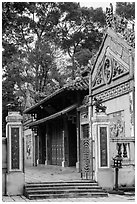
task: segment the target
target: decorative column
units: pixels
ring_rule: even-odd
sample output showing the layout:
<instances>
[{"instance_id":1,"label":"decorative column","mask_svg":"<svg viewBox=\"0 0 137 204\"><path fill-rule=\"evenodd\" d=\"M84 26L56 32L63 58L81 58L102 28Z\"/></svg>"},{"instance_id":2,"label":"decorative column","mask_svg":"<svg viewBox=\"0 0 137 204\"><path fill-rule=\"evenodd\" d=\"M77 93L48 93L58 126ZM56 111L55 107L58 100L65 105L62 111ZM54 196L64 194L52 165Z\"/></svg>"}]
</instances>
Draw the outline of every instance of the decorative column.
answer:
<instances>
[{"instance_id":1,"label":"decorative column","mask_svg":"<svg viewBox=\"0 0 137 204\"><path fill-rule=\"evenodd\" d=\"M6 194L9 195L22 195L23 193L24 186L25 182L25 176L23 171L24 167L23 152L23 128L22 123L23 117L19 114L21 113L17 112L10 111L9 113L8 111L8 115L6 118L7 123L6 127L7 147L7 162L8 166L7 167L6 186Z\"/></svg>"},{"instance_id":2,"label":"decorative column","mask_svg":"<svg viewBox=\"0 0 137 204\"><path fill-rule=\"evenodd\" d=\"M105 175L104 176L104 171L109 168L109 120L108 116L104 113L103 112L99 112L94 115L92 123L93 125L92 132L94 144L93 147L93 157L95 158L94 165L93 170L94 168L94 179L100 183L100 179L102 175L102 179Z\"/></svg>"},{"instance_id":3,"label":"decorative column","mask_svg":"<svg viewBox=\"0 0 137 204\"><path fill-rule=\"evenodd\" d=\"M77 172L80 172L80 113L81 112L77 111L77 127L76 125L77 131L77 159L76 166Z\"/></svg>"}]
</instances>

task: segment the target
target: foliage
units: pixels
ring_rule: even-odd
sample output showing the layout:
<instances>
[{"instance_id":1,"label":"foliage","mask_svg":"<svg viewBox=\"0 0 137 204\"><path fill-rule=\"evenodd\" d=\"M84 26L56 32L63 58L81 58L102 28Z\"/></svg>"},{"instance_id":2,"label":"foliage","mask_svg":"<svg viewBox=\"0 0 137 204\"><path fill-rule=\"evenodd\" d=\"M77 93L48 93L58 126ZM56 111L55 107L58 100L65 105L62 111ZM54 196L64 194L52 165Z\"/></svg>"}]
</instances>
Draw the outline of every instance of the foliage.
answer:
<instances>
[{"instance_id":1,"label":"foliage","mask_svg":"<svg viewBox=\"0 0 137 204\"><path fill-rule=\"evenodd\" d=\"M116 13L122 17L124 17L128 20L134 20L135 18L135 2L117 2L116 5Z\"/></svg>"},{"instance_id":2,"label":"foliage","mask_svg":"<svg viewBox=\"0 0 137 204\"><path fill-rule=\"evenodd\" d=\"M101 8L95 9L95 11L92 7L88 9L84 7L80 8L79 4L75 4L75 5L76 6L72 7L70 2L66 3L61 3L60 6L61 10L67 9L65 13L62 17L57 27L57 42L60 47L65 51L67 52L71 59L72 65L72 78L75 78L75 74L78 67L82 65L86 65L91 57L93 53L93 51L98 49L100 45L102 38L102 33L99 29L105 25L105 17Z\"/></svg>"},{"instance_id":3,"label":"foliage","mask_svg":"<svg viewBox=\"0 0 137 204\"><path fill-rule=\"evenodd\" d=\"M32 105L62 86L68 81L76 77L81 71L81 67L87 65L88 61L99 47L102 37L101 29L105 24L105 19L104 14L101 8L96 9L90 8L81 8L79 3L71 2L2 2L2 36L3 56L2 60L3 70L3 79L2 86L3 90L2 94L3 106L3 118L5 118L7 111L7 104L11 102L16 103L22 102L23 109ZM27 102L29 98L30 103Z\"/></svg>"}]
</instances>

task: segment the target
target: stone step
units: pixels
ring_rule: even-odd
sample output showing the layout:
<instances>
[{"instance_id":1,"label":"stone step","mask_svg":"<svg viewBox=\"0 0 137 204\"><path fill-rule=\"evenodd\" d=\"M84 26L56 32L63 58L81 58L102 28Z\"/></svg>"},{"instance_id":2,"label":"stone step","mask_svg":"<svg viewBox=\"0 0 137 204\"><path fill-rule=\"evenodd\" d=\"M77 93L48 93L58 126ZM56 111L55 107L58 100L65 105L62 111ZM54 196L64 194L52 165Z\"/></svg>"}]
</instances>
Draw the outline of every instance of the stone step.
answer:
<instances>
[{"instance_id":1,"label":"stone step","mask_svg":"<svg viewBox=\"0 0 137 204\"><path fill-rule=\"evenodd\" d=\"M64 189L69 189L67 188L72 189L101 189L101 187L97 186L47 186L49 187L45 186L38 186L32 187L34 186L30 187L26 187L26 188L27 191L36 190L34 191L38 190L42 190L46 189L51 190L56 190L61 189L59 190Z\"/></svg>"},{"instance_id":2,"label":"stone step","mask_svg":"<svg viewBox=\"0 0 137 204\"><path fill-rule=\"evenodd\" d=\"M89 192L88 193L86 192L77 193L73 192L75 193L58 194L31 194L27 197L31 200L36 199L46 199L61 198L72 198L83 197L87 198L88 197L107 197L108 195L107 193L99 192L91 192L93 193Z\"/></svg>"},{"instance_id":3,"label":"stone step","mask_svg":"<svg viewBox=\"0 0 137 204\"><path fill-rule=\"evenodd\" d=\"M78 183L82 184L83 182L83 184L87 183L91 183L89 184L94 183L98 183L96 181L92 180L74 180L72 181L57 181L43 182L27 182L26 185L30 185L34 184L32 185L37 184L35 185L42 184L51 184L49 185L54 184L61 184L59 183L64 184L76 184L74 183L78 184Z\"/></svg>"},{"instance_id":4,"label":"stone step","mask_svg":"<svg viewBox=\"0 0 137 204\"><path fill-rule=\"evenodd\" d=\"M35 185L37 184L31 185L26 185L27 190L29 188L35 188L39 187L44 188L56 187L57 188L62 187L66 188L64 187L94 187L98 186L98 185L94 183L95 184L64 184L60 183L62 184L50 184L52 185L48 184L39 184Z\"/></svg>"},{"instance_id":5,"label":"stone step","mask_svg":"<svg viewBox=\"0 0 137 204\"><path fill-rule=\"evenodd\" d=\"M100 189L53 189L55 190L49 189L51 190L48 189L30 190L27 191L28 194L36 194L34 193L44 194L42 193L47 194L45 193L49 194L53 193L54 194L67 193L71 193L76 192L74 193L87 192L102 192L102 191L101 187Z\"/></svg>"},{"instance_id":6,"label":"stone step","mask_svg":"<svg viewBox=\"0 0 137 204\"><path fill-rule=\"evenodd\" d=\"M56 198L63 197L61 198L74 197L81 197L87 196L85 197L100 196L107 196L107 193L100 187L99 187L97 182L82 181L80 182L72 181L74 182L54 182L36 183L27 183L25 186L25 195L30 199L35 199L40 198L38 199L47 198Z\"/></svg>"}]
</instances>

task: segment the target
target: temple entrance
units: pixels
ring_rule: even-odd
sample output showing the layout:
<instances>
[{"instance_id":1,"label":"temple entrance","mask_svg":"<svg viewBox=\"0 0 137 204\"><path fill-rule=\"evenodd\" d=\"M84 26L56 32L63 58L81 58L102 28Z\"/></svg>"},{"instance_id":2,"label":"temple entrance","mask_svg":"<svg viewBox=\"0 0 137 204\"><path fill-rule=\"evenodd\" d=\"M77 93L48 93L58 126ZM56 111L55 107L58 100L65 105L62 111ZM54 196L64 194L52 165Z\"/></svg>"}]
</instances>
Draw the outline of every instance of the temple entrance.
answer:
<instances>
[{"instance_id":1,"label":"temple entrance","mask_svg":"<svg viewBox=\"0 0 137 204\"><path fill-rule=\"evenodd\" d=\"M56 123L53 123L51 129L52 127L51 134L51 164L54 165L60 166L62 165L63 155L63 143L62 128L62 122L63 121L60 120L56 121Z\"/></svg>"}]
</instances>

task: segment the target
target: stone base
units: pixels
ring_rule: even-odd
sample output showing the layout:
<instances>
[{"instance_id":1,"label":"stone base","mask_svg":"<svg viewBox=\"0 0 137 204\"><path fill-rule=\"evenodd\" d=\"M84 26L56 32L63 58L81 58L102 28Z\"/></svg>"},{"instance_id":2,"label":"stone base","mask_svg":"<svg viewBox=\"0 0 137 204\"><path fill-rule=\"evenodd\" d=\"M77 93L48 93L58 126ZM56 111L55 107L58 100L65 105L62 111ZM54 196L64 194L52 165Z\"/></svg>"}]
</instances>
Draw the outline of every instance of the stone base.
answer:
<instances>
[{"instance_id":1,"label":"stone base","mask_svg":"<svg viewBox=\"0 0 137 204\"><path fill-rule=\"evenodd\" d=\"M25 174L21 172L9 172L11 173L7 173L6 178L6 195L23 195L24 188L25 182Z\"/></svg>"},{"instance_id":2,"label":"stone base","mask_svg":"<svg viewBox=\"0 0 137 204\"><path fill-rule=\"evenodd\" d=\"M50 165L50 161L45 160L45 165Z\"/></svg>"},{"instance_id":3,"label":"stone base","mask_svg":"<svg viewBox=\"0 0 137 204\"><path fill-rule=\"evenodd\" d=\"M77 172L80 172L80 167L78 166L80 166L78 161L77 163L76 161L76 168Z\"/></svg>"},{"instance_id":4,"label":"stone base","mask_svg":"<svg viewBox=\"0 0 137 204\"><path fill-rule=\"evenodd\" d=\"M62 161L62 167L67 167L68 165L69 164L65 161Z\"/></svg>"},{"instance_id":5,"label":"stone base","mask_svg":"<svg viewBox=\"0 0 137 204\"><path fill-rule=\"evenodd\" d=\"M39 164L39 160L38 158L36 162L37 164L38 166Z\"/></svg>"}]
</instances>

